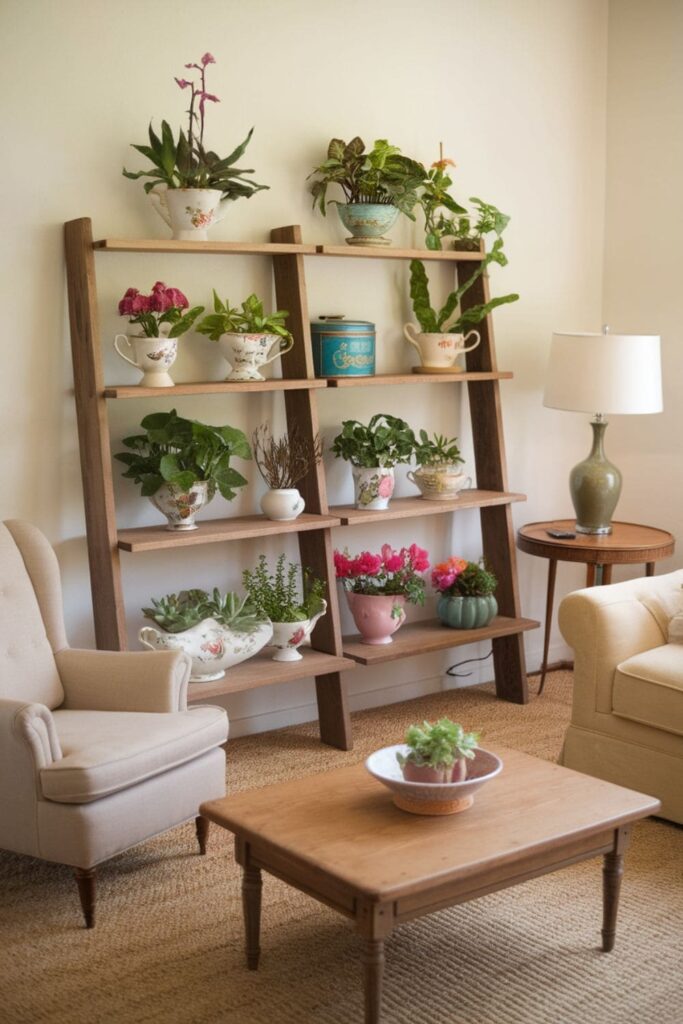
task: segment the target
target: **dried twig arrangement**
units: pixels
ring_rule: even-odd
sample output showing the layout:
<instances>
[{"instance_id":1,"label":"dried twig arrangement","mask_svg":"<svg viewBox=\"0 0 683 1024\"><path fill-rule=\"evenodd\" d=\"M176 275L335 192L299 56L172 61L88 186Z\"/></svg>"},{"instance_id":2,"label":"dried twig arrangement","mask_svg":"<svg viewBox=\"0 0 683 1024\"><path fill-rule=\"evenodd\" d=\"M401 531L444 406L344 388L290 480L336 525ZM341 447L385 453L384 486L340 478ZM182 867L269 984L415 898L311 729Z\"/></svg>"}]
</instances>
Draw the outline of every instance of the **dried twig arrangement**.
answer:
<instances>
[{"instance_id":1,"label":"dried twig arrangement","mask_svg":"<svg viewBox=\"0 0 683 1024\"><path fill-rule=\"evenodd\" d=\"M305 436L296 428L279 438L272 437L268 424L263 424L254 431L252 438L254 460L266 484L272 489L294 488L305 477L311 468L321 461L323 453L323 443L319 433L312 440Z\"/></svg>"}]
</instances>

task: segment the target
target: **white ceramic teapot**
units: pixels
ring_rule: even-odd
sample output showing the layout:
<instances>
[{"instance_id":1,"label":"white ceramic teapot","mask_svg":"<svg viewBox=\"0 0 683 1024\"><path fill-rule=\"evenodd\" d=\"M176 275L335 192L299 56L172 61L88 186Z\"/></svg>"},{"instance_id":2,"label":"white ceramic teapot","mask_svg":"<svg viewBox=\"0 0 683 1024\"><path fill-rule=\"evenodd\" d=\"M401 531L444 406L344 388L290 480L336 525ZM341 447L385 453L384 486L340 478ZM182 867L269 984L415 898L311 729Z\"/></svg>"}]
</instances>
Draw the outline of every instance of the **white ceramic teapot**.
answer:
<instances>
[{"instance_id":1,"label":"white ceramic teapot","mask_svg":"<svg viewBox=\"0 0 683 1024\"><path fill-rule=\"evenodd\" d=\"M419 352L422 366L414 367L414 372L461 372L462 368L456 364L456 359L462 354L472 350L480 344L481 339L478 330L470 330L467 334L446 332L438 333L421 333L415 325L407 322L404 326L404 334L409 343ZM476 339L472 345L467 346L466 342L473 335Z\"/></svg>"}]
</instances>

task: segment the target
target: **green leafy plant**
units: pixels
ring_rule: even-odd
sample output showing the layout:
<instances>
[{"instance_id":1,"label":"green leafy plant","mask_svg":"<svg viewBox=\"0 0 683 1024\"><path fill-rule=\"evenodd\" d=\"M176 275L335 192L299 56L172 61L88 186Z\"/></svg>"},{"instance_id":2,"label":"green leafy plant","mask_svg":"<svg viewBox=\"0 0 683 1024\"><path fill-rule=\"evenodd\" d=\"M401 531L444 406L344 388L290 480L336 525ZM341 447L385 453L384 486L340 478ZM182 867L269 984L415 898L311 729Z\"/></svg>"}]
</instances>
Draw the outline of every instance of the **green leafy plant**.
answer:
<instances>
[{"instance_id":1,"label":"green leafy plant","mask_svg":"<svg viewBox=\"0 0 683 1024\"><path fill-rule=\"evenodd\" d=\"M331 452L358 467L372 468L377 467L392 467L401 463L408 463L412 456L415 443L415 436L412 430L404 420L387 414L375 414L366 426L356 420L342 421L342 431L334 439Z\"/></svg>"},{"instance_id":2,"label":"green leafy plant","mask_svg":"<svg viewBox=\"0 0 683 1024\"><path fill-rule=\"evenodd\" d=\"M324 216L328 202L338 203L337 199L327 201L327 190L332 184L340 187L346 203L386 204L395 206L410 219L415 220L413 210L418 202L418 190L427 173L423 165L401 154L399 148L382 139L375 141L373 148L367 153L362 139L356 136L348 143L334 137L328 145L327 158L308 176L315 179L310 186L314 208L318 207Z\"/></svg>"},{"instance_id":3,"label":"green leafy plant","mask_svg":"<svg viewBox=\"0 0 683 1024\"><path fill-rule=\"evenodd\" d=\"M429 291L429 281L425 267L422 261L415 259L410 261L410 294L416 319L424 333L440 333L444 332L461 333L481 322L494 308L519 300L519 294L513 293L492 299L485 303L472 306L457 315L458 308L463 297L481 276L489 265L494 262L505 266L507 259L502 251L502 242L497 239L490 252L484 255L477 269L461 286L449 295L443 307L438 311L432 308Z\"/></svg>"},{"instance_id":4,"label":"green leafy plant","mask_svg":"<svg viewBox=\"0 0 683 1024\"><path fill-rule=\"evenodd\" d=\"M471 562L456 556L452 556L447 560L434 566L432 573L432 584L439 593L446 596L479 597L485 597L493 594L498 584L497 578L493 572L489 570L483 560L479 562Z\"/></svg>"},{"instance_id":5,"label":"green leafy plant","mask_svg":"<svg viewBox=\"0 0 683 1024\"><path fill-rule=\"evenodd\" d=\"M246 596L242 597L231 591L223 595L215 587L212 594L200 589L183 590L178 594L169 594L159 599L151 598L151 607L141 609L145 617L153 621L165 632L176 633L189 629L208 618L212 618L222 625L240 632L252 632L264 621L253 605L249 604Z\"/></svg>"},{"instance_id":6,"label":"green leafy plant","mask_svg":"<svg viewBox=\"0 0 683 1024\"><path fill-rule=\"evenodd\" d=\"M417 724L411 725L406 733L405 742L410 749L407 755L397 753L397 759L402 768L407 761L420 767L425 766L436 769L451 768L454 763L462 758L470 759L474 758L480 734L472 732L467 733L461 725L447 718L443 718L432 724L425 720L421 725Z\"/></svg>"},{"instance_id":7,"label":"green leafy plant","mask_svg":"<svg viewBox=\"0 0 683 1024\"><path fill-rule=\"evenodd\" d=\"M448 166L455 166L454 161L443 157L442 146L440 159L432 164L420 190L419 199L425 218L425 236L427 250L438 250L442 249L442 237L454 233L454 226L458 221L442 211L458 216L467 214L467 210L455 200L448 191L453 183L447 170Z\"/></svg>"},{"instance_id":8,"label":"green leafy plant","mask_svg":"<svg viewBox=\"0 0 683 1024\"><path fill-rule=\"evenodd\" d=\"M499 241L510 220L510 216L501 212L498 208L476 197L470 197L469 201L475 209L475 215L467 214L455 218L452 224L453 230L446 233L453 235L458 248L478 249L482 240L487 234L495 234Z\"/></svg>"},{"instance_id":9,"label":"green leafy plant","mask_svg":"<svg viewBox=\"0 0 683 1024\"><path fill-rule=\"evenodd\" d=\"M242 580L249 602L255 607L258 613L266 616L272 621L277 623L303 621L311 618L321 610L326 585L308 570L301 573L301 567L295 563L286 563L285 555L281 554L277 559L275 572L271 573L266 557L262 553L254 570L244 570ZM299 575L303 575L301 591L299 587Z\"/></svg>"},{"instance_id":10,"label":"green leafy plant","mask_svg":"<svg viewBox=\"0 0 683 1024\"><path fill-rule=\"evenodd\" d=\"M220 99L206 90L206 68L216 61L210 53L205 53L199 63L186 64L186 68L198 70L200 78L198 83L183 78L174 80L182 90L190 89L187 133L180 128L177 142L168 121L161 121L161 136L157 135L150 124L148 131L149 145L135 145L131 146L150 161L152 169L133 172L123 169L123 176L133 180L145 177L152 179L143 185L148 193L161 184L171 188L207 188L221 190L224 199L235 200L242 197L248 198L256 192L267 188L243 177L253 173L253 169L241 169L234 166L246 150L253 133L253 127L243 142L224 158L204 146L205 106L207 102L217 103Z\"/></svg>"},{"instance_id":11,"label":"green leafy plant","mask_svg":"<svg viewBox=\"0 0 683 1024\"><path fill-rule=\"evenodd\" d=\"M174 409L167 413L152 413L142 419L141 426L146 433L125 438L122 443L131 451L118 453L114 457L127 467L123 475L141 485L142 496L152 496L163 484L172 484L185 489L190 488L195 481L208 481L210 485L210 497L218 489L224 498L231 501L236 495L236 488L244 487L248 481L229 464L233 457L251 460L251 451L245 433L230 426L213 426L179 417Z\"/></svg>"},{"instance_id":12,"label":"green leafy plant","mask_svg":"<svg viewBox=\"0 0 683 1024\"><path fill-rule=\"evenodd\" d=\"M419 430L419 440L415 442L414 452L417 463L423 467L443 465L452 465L464 462L457 443L457 438L447 439L444 435L434 434L431 440L425 430Z\"/></svg>"},{"instance_id":13,"label":"green leafy plant","mask_svg":"<svg viewBox=\"0 0 683 1024\"><path fill-rule=\"evenodd\" d=\"M214 288L213 292L214 312L203 318L197 326L197 331L216 341L225 333L259 333L279 335L286 342L292 336L285 326L285 321L289 314L287 310L279 310L269 315L264 312L263 302L255 294L251 294L241 305L241 309L231 307L228 298L223 303Z\"/></svg>"}]
</instances>

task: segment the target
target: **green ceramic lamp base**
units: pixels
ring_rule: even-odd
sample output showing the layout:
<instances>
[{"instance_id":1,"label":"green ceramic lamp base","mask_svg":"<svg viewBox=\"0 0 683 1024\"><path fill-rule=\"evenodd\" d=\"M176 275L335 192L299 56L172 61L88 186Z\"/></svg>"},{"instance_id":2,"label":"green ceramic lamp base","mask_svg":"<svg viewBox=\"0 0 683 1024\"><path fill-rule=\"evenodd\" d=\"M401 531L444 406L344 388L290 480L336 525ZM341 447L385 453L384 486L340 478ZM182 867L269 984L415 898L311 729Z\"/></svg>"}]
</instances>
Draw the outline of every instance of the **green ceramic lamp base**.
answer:
<instances>
[{"instance_id":1,"label":"green ceramic lamp base","mask_svg":"<svg viewBox=\"0 0 683 1024\"><path fill-rule=\"evenodd\" d=\"M570 492L576 515L576 531L581 534L606 535L612 532L611 522L621 491L622 477L618 468L607 459L604 450L604 434L608 423L598 413L591 423L593 433L593 443L589 456L573 468L570 474Z\"/></svg>"}]
</instances>

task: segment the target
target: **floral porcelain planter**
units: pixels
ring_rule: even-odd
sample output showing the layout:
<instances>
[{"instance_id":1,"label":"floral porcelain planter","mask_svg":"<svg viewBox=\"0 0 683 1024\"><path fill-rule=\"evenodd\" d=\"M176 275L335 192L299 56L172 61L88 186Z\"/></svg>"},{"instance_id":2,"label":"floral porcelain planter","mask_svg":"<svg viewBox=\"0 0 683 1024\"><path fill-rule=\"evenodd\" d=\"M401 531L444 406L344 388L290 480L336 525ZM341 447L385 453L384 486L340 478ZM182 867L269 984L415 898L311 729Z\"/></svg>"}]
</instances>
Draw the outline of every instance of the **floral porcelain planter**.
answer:
<instances>
[{"instance_id":1,"label":"floral porcelain planter","mask_svg":"<svg viewBox=\"0 0 683 1024\"><path fill-rule=\"evenodd\" d=\"M191 682L206 682L223 678L226 670L255 655L270 641L273 631L272 624L267 620L260 624L252 631L236 631L222 625L212 618L207 618L190 629L177 633L167 633L152 627L143 627L138 634L141 644L152 650L180 650L190 655L192 662Z\"/></svg>"},{"instance_id":2,"label":"floral porcelain planter","mask_svg":"<svg viewBox=\"0 0 683 1024\"><path fill-rule=\"evenodd\" d=\"M400 212L397 207L387 204L348 203L337 205L339 216L344 226L351 232L351 236L346 238L346 244L360 246L391 246L391 239L384 237L384 233L392 228Z\"/></svg>"},{"instance_id":3,"label":"floral porcelain planter","mask_svg":"<svg viewBox=\"0 0 683 1024\"><path fill-rule=\"evenodd\" d=\"M389 467L375 467L371 468L352 466L355 495L355 505L356 509L375 510L387 509L394 490L395 482L394 468Z\"/></svg>"},{"instance_id":4,"label":"floral porcelain planter","mask_svg":"<svg viewBox=\"0 0 683 1024\"><path fill-rule=\"evenodd\" d=\"M273 631L271 646L277 648L272 660L284 662L300 661L303 657L297 648L308 639L318 620L325 614L327 607L327 602L322 599L320 609L312 618L293 622L272 623Z\"/></svg>"},{"instance_id":5,"label":"floral porcelain planter","mask_svg":"<svg viewBox=\"0 0 683 1024\"><path fill-rule=\"evenodd\" d=\"M407 322L404 326L404 334L409 343L417 350L420 356L421 365L413 368L414 372L462 372L462 367L456 364L456 360L462 354L471 351L479 345L481 340L479 332L471 329L467 334L446 332L438 333L420 333L416 325ZM467 346L466 342L473 335L476 339L472 345Z\"/></svg>"},{"instance_id":6,"label":"floral porcelain planter","mask_svg":"<svg viewBox=\"0 0 683 1024\"><path fill-rule=\"evenodd\" d=\"M457 498L458 494L462 489L471 486L471 477L466 476L459 468L457 464L440 464L442 465L424 466L407 473L407 478L419 488L422 497L428 500L445 500Z\"/></svg>"},{"instance_id":7,"label":"floral porcelain planter","mask_svg":"<svg viewBox=\"0 0 683 1024\"><path fill-rule=\"evenodd\" d=\"M229 200L222 198L222 191L214 189L188 188L169 189L163 186L158 186L148 194L157 212L172 230L174 239L188 241L206 241L208 228L222 220L227 212Z\"/></svg>"},{"instance_id":8,"label":"floral porcelain planter","mask_svg":"<svg viewBox=\"0 0 683 1024\"><path fill-rule=\"evenodd\" d=\"M224 333L219 340L219 346L222 354L231 367L231 371L225 379L240 381L261 381L266 380L258 369L290 351L293 345L293 338L284 339L276 334L252 333Z\"/></svg>"},{"instance_id":9,"label":"floral porcelain planter","mask_svg":"<svg viewBox=\"0 0 683 1024\"><path fill-rule=\"evenodd\" d=\"M405 607L406 599L404 595L366 595L346 591L346 598L355 623L361 635L361 642L372 645L384 645L392 643L392 634L398 630L406 618Z\"/></svg>"},{"instance_id":10,"label":"floral porcelain planter","mask_svg":"<svg viewBox=\"0 0 683 1024\"><path fill-rule=\"evenodd\" d=\"M275 521L291 521L297 518L304 510L305 502L297 488L283 488L281 489L271 489L264 494L260 501L261 509L268 519Z\"/></svg>"},{"instance_id":11,"label":"floral porcelain planter","mask_svg":"<svg viewBox=\"0 0 683 1024\"><path fill-rule=\"evenodd\" d=\"M133 335L117 334L114 339L114 347L118 355L127 362L143 372L143 376L139 386L164 388L174 386L174 382L168 371L175 361L177 354L177 340L164 337L149 337L142 335ZM124 353L119 346L119 340L128 347L132 357Z\"/></svg>"},{"instance_id":12,"label":"floral porcelain planter","mask_svg":"<svg viewBox=\"0 0 683 1024\"><path fill-rule=\"evenodd\" d=\"M188 489L184 489L177 485L171 484L164 484L148 499L168 520L167 530L189 531L197 529L194 519L196 514L214 497L214 487L207 481L197 481Z\"/></svg>"},{"instance_id":13,"label":"floral porcelain planter","mask_svg":"<svg viewBox=\"0 0 683 1024\"><path fill-rule=\"evenodd\" d=\"M493 594L482 597L466 596L442 596L437 602L437 614L441 622L448 627L456 629L473 629L482 628L489 625L498 612L497 602Z\"/></svg>"}]
</instances>

